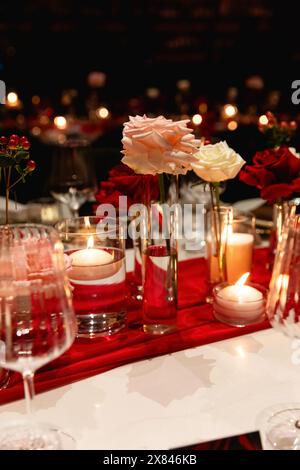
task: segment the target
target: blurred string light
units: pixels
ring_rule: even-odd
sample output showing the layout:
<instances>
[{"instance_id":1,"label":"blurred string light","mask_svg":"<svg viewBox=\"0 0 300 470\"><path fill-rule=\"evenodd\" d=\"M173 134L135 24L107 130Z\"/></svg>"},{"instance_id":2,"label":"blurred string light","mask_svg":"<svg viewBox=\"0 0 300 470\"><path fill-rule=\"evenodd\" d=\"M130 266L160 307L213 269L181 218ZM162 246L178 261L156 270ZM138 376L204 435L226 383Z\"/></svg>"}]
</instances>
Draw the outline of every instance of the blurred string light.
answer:
<instances>
[{"instance_id":1,"label":"blurred string light","mask_svg":"<svg viewBox=\"0 0 300 470\"><path fill-rule=\"evenodd\" d=\"M35 105L39 105L41 100L39 96L38 95L34 95L33 97L32 95L32 104Z\"/></svg>"},{"instance_id":2,"label":"blurred string light","mask_svg":"<svg viewBox=\"0 0 300 470\"><path fill-rule=\"evenodd\" d=\"M39 136L41 133L41 128L37 126L34 126L31 130L32 135L37 136Z\"/></svg>"},{"instance_id":3,"label":"blurred string light","mask_svg":"<svg viewBox=\"0 0 300 470\"><path fill-rule=\"evenodd\" d=\"M264 126L268 125L269 121L268 117L265 115L261 115L259 118L259 124Z\"/></svg>"},{"instance_id":4,"label":"blurred string light","mask_svg":"<svg viewBox=\"0 0 300 470\"><path fill-rule=\"evenodd\" d=\"M8 107L18 107L20 103L18 96L16 92L12 92L8 93L6 102Z\"/></svg>"},{"instance_id":5,"label":"blurred string light","mask_svg":"<svg viewBox=\"0 0 300 470\"><path fill-rule=\"evenodd\" d=\"M46 115L41 115L39 119L41 125L48 125L50 120L48 116Z\"/></svg>"},{"instance_id":6,"label":"blurred string light","mask_svg":"<svg viewBox=\"0 0 300 470\"><path fill-rule=\"evenodd\" d=\"M230 104L226 104L224 107L224 112L225 116L229 118L234 117L237 113L238 111L236 106Z\"/></svg>"},{"instance_id":7,"label":"blurred string light","mask_svg":"<svg viewBox=\"0 0 300 470\"><path fill-rule=\"evenodd\" d=\"M204 114L207 113L208 108L207 103L203 102L204 103L200 103L199 106L199 110L200 114Z\"/></svg>"},{"instance_id":8,"label":"blurred string light","mask_svg":"<svg viewBox=\"0 0 300 470\"><path fill-rule=\"evenodd\" d=\"M158 98L160 94L160 90L158 88L154 87L149 87L148 89L147 87L146 94L150 99L154 99Z\"/></svg>"},{"instance_id":9,"label":"blurred string light","mask_svg":"<svg viewBox=\"0 0 300 470\"><path fill-rule=\"evenodd\" d=\"M227 124L227 126L228 130L233 131L234 131L238 128L238 124L237 121L233 120L231 121Z\"/></svg>"},{"instance_id":10,"label":"blurred string light","mask_svg":"<svg viewBox=\"0 0 300 470\"><path fill-rule=\"evenodd\" d=\"M178 80L176 84L177 88L181 91L188 91L190 88L191 84L189 80L185 79L180 79L182 80Z\"/></svg>"},{"instance_id":11,"label":"blurred string light","mask_svg":"<svg viewBox=\"0 0 300 470\"><path fill-rule=\"evenodd\" d=\"M96 112L97 116L102 119L106 119L108 118L110 113L108 109L105 107L101 107L96 110Z\"/></svg>"},{"instance_id":12,"label":"blurred string light","mask_svg":"<svg viewBox=\"0 0 300 470\"><path fill-rule=\"evenodd\" d=\"M193 114L192 121L194 125L200 125L202 123L203 119L201 115L199 114L195 114L194 116Z\"/></svg>"},{"instance_id":13,"label":"blurred string light","mask_svg":"<svg viewBox=\"0 0 300 470\"><path fill-rule=\"evenodd\" d=\"M54 119L54 124L57 128L58 129L62 130L66 129L67 125L67 121L65 117L63 116L56 116Z\"/></svg>"}]
</instances>

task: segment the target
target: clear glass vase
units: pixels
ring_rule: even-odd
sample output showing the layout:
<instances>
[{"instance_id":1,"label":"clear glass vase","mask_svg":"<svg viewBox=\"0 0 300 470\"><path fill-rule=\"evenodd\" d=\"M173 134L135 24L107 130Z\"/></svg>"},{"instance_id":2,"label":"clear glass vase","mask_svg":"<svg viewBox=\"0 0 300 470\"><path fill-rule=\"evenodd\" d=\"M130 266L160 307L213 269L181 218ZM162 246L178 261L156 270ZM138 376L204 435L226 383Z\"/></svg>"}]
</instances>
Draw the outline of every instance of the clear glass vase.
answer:
<instances>
[{"instance_id":1,"label":"clear glass vase","mask_svg":"<svg viewBox=\"0 0 300 470\"><path fill-rule=\"evenodd\" d=\"M147 213L146 220L144 220L145 238L143 253L144 263L143 304L143 328L145 333L154 334L164 334L175 330L177 325L178 257L178 226L179 220L178 191L178 182L176 177L171 177L167 180L169 186L165 193L170 195L166 203L152 203Z\"/></svg>"},{"instance_id":2,"label":"clear glass vase","mask_svg":"<svg viewBox=\"0 0 300 470\"><path fill-rule=\"evenodd\" d=\"M210 283L213 285L227 281L226 256L225 258L229 225L233 217L233 211L232 207L227 207L221 206L212 208L207 212L206 235L207 258L208 262Z\"/></svg>"},{"instance_id":3,"label":"clear glass vase","mask_svg":"<svg viewBox=\"0 0 300 470\"><path fill-rule=\"evenodd\" d=\"M277 246L280 241L283 230L284 223L289 217L295 215L298 204L294 201L284 201L273 204L273 229L271 233L270 240L270 247L268 261L268 268L272 270L274 262L275 254Z\"/></svg>"}]
</instances>

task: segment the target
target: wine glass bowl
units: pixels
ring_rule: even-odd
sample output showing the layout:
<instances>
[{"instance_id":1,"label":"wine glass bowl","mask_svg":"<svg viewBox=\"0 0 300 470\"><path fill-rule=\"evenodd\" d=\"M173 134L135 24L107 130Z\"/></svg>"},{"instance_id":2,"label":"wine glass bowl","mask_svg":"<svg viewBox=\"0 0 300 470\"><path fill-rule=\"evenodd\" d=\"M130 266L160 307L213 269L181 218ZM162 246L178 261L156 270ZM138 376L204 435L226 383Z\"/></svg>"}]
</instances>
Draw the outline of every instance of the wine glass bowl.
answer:
<instances>
[{"instance_id":1,"label":"wine glass bowl","mask_svg":"<svg viewBox=\"0 0 300 470\"><path fill-rule=\"evenodd\" d=\"M45 427L40 428L31 415L31 402L34 396L33 380L35 371L59 356L70 347L75 338L76 332L76 325L69 284L65 268L63 247L56 232L53 228L40 225L25 224L12 226L0 226L0 366L21 373L23 377L27 410L29 415L27 423L21 426L17 426L13 433L13 427L0 429L0 449L9 447L16 448L50 448L57 447L58 437L50 427L46 433Z\"/></svg>"},{"instance_id":2,"label":"wine glass bowl","mask_svg":"<svg viewBox=\"0 0 300 470\"><path fill-rule=\"evenodd\" d=\"M284 333L287 336L291 338L300 338L300 216L289 216L284 226L277 248L267 302L266 309L268 317L273 328ZM284 450L300 450L300 404L293 404L293 406L287 405L283 408L278 409L270 415L263 425L267 441L273 449Z\"/></svg>"}]
</instances>

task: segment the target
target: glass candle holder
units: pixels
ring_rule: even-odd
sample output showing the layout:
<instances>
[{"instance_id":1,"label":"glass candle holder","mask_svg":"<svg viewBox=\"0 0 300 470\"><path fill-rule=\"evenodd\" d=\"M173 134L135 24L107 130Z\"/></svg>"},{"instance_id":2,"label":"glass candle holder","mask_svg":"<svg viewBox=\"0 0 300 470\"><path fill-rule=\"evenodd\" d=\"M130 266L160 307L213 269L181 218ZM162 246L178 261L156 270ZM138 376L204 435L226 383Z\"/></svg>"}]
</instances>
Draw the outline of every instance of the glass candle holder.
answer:
<instances>
[{"instance_id":1,"label":"glass candle holder","mask_svg":"<svg viewBox=\"0 0 300 470\"><path fill-rule=\"evenodd\" d=\"M246 285L232 284L226 283L219 284L213 288L213 312L216 319L224 323L235 326L240 327L260 322L265 318L267 289L259 284L249 283Z\"/></svg>"},{"instance_id":2,"label":"glass candle holder","mask_svg":"<svg viewBox=\"0 0 300 470\"><path fill-rule=\"evenodd\" d=\"M65 220L56 225L64 244L69 266L68 273L70 282L73 289L73 302L78 324L78 336L91 338L99 336L109 335L119 332L126 324L126 283L125 250L124 228L113 219L102 221L97 217L79 217Z\"/></svg>"}]
</instances>

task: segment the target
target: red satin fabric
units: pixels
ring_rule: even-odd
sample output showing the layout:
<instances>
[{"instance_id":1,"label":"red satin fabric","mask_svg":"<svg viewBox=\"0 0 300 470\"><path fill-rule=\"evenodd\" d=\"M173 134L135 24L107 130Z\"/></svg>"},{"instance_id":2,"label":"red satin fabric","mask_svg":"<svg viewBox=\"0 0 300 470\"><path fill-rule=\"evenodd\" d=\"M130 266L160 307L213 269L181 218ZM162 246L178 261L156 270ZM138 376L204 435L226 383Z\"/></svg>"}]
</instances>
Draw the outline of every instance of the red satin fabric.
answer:
<instances>
[{"instance_id":1,"label":"red satin fabric","mask_svg":"<svg viewBox=\"0 0 300 470\"><path fill-rule=\"evenodd\" d=\"M125 364L148 358L230 338L267 328L269 325L267 321L254 325L242 328L232 327L215 321L212 315L212 306L205 303L205 298L208 291L207 270L205 259L193 259L179 263L179 297L178 330L174 333L163 336L149 336L144 334L141 329L141 309L139 304L129 303L128 310L128 329L110 338L94 340L76 340L72 347L59 358L40 370L36 375L35 382L37 392L41 392L68 384L106 371ZM266 267L268 256L268 249L259 249L255 251L252 281L267 286L270 278L270 274ZM12 373L8 388L0 391L0 404L23 398L23 388L20 374Z\"/></svg>"}]
</instances>

